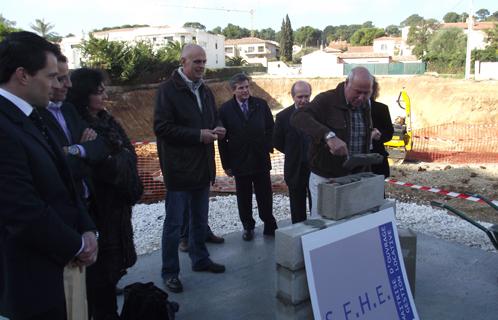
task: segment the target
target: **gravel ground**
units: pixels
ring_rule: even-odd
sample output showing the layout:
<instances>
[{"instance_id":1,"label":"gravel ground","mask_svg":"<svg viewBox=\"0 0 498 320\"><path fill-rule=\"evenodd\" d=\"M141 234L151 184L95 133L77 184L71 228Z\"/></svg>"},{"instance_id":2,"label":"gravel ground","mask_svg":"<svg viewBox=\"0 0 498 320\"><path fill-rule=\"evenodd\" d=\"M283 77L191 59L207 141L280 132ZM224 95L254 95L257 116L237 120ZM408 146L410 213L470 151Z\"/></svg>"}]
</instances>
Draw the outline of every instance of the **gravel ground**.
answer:
<instances>
[{"instance_id":1,"label":"gravel ground","mask_svg":"<svg viewBox=\"0 0 498 320\"><path fill-rule=\"evenodd\" d=\"M459 218L448 214L443 210L413 203L406 203L398 201L396 205L398 227L408 227L418 232L423 233L447 240L482 249L487 251L496 252L492 244L485 233ZM142 204L134 206L133 211L134 240L138 254L145 254L160 249L161 236L164 217L164 202L146 205ZM238 215L235 195L210 197L209 225L215 234L222 235L235 231L241 231L242 227ZM288 196L276 194L273 199L275 217L278 221L290 218ZM257 225L262 224L257 215L257 205L253 200L253 210ZM490 223L480 222L484 227L489 227Z\"/></svg>"}]
</instances>

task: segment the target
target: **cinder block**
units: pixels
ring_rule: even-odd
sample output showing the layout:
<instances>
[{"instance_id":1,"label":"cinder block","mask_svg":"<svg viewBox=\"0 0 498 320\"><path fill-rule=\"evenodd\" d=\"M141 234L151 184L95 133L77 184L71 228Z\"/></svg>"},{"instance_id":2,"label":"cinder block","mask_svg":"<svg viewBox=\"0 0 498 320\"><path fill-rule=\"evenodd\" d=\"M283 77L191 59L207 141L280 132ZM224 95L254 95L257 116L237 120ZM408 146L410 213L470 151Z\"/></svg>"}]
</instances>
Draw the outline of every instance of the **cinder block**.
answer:
<instances>
[{"instance_id":1,"label":"cinder block","mask_svg":"<svg viewBox=\"0 0 498 320\"><path fill-rule=\"evenodd\" d=\"M287 303L283 300L276 298L276 312L275 316L276 320L308 320L313 319L313 313L310 299L296 305Z\"/></svg>"},{"instance_id":2,"label":"cinder block","mask_svg":"<svg viewBox=\"0 0 498 320\"><path fill-rule=\"evenodd\" d=\"M276 296L284 301L286 301L292 304L298 304L310 298L309 291L307 283L307 278L305 269L295 270L297 271L292 271L284 267L277 265L276 288Z\"/></svg>"},{"instance_id":3,"label":"cinder block","mask_svg":"<svg viewBox=\"0 0 498 320\"><path fill-rule=\"evenodd\" d=\"M320 230L320 229L304 223L306 222L300 222L302 223L293 224L286 227L277 229L275 235L275 257L276 263L292 271L295 271L304 268L304 259L301 238L303 235ZM337 222L335 221L321 218L319 219L307 220L307 223L317 222L325 227L327 227Z\"/></svg>"},{"instance_id":4,"label":"cinder block","mask_svg":"<svg viewBox=\"0 0 498 320\"><path fill-rule=\"evenodd\" d=\"M398 228L398 234L402 251L404 264L412 294L415 295L416 271L416 264L417 242L417 236L415 232L410 229Z\"/></svg>"},{"instance_id":5,"label":"cinder block","mask_svg":"<svg viewBox=\"0 0 498 320\"><path fill-rule=\"evenodd\" d=\"M364 212L370 211L384 203L384 176L370 173L360 173L338 178L334 178L327 182L318 185L318 191L317 208L318 212L322 217L335 220L341 219Z\"/></svg>"}]
</instances>

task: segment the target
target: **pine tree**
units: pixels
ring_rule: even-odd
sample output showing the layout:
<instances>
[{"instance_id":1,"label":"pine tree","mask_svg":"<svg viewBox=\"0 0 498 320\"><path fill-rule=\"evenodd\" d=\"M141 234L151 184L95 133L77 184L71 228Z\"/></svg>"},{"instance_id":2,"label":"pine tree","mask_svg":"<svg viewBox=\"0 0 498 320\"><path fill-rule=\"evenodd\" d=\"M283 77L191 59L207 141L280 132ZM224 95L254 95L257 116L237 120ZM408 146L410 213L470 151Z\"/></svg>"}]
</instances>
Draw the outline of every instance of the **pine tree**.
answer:
<instances>
[{"instance_id":1,"label":"pine tree","mask_svg":"<svg viewBox=\"0 0 498 320\"><path fill-rule=\"evenodd\" d=\"M286 34L285 24L285 20L283 18L280 33L280 37L279 41L280 47L280 60L285 61L287 55L286 52L285 42Z\"/></svg>"},{"instance_id":2,"label":"pine tree","mask_svg":"<svg viewBox=\"0 0 498 320\"><path fill-rule=\"evenodd\" d=\"M286 18L282 20L282 24L280 32L280 60L285 61L292 61L292 56L293 36L293 32L290 21L290 20L287 14Z\"/></svg>"},{"instance_id":3,"label":"pine tree","mask_svg":"<svg viewBox=\"0 0 498 320\"><path fill-rule=\"evenodd\" d=\"M293 32L291 25L290 19L289 19L288 15L286 15L285 28L285 34L284 38L285 44L284 42L285 50L285 60L288 61L292 61L292 49L294 41Z\"/></svg>"}]
</instances>

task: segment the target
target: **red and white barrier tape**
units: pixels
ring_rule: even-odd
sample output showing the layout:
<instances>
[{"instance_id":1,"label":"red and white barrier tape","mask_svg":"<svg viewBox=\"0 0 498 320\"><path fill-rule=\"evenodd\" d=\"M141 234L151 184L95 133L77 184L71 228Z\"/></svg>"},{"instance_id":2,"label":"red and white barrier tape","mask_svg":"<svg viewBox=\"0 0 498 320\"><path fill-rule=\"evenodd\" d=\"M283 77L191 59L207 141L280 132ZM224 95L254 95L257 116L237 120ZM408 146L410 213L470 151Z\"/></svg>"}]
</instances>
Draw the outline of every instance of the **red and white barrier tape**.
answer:
<instances>
[{"instance_id":1,"label":"red and white barrier tape","mask_svg":"<svg viewBox=\"0 0 498 320\"><path fill-rule=\"evenodd\" d=\"M395 179L388 179L384 180L391 184L393 184L413 188L418 190L427 191L443 195L467 200L475 202L479 202L484 203L482 199L465 194L449 191L442 189L425 186L418 185L411 183L399 181ZM498 200L490 200L496 205L498 205Z\"/></svg>"}]
</instances>

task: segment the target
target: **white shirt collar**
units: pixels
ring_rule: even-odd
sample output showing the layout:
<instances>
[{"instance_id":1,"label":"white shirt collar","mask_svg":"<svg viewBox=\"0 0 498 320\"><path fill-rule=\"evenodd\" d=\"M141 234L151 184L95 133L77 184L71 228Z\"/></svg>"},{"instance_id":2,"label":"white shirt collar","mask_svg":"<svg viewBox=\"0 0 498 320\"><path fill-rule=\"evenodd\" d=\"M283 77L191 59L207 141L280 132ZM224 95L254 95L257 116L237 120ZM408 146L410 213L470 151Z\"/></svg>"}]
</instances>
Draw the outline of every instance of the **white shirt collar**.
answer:
<instances>
[{"instance_id":1,"label":"white shirt collar","mask_svg":"<svg viewBox=\"0 0 498 320\"><path fill-rule=\"evenodd\" d=\"M60 109L62 105L62 101L57 102L49 101L48 107L56 108Z\"/></svg>"},{"instance_id":2,"label":"white shirt collar","mask_svg":"<svg viewBox=\"0 0 498 320\"><path fill-rule=\"evenodd\" d=\"M11 102L23 112L26 116L30 115L33 109L33 108L29 103L17 96L4 89L0 88L0 95L1 95L5 98Z\"/></svg>"},{"instance_id":3,"label":"white shirt collar","mask_svg":"<svg viewBox=\"0 0 498 320\"><path fill-rule=\"evenodd\" d=\"M203 84L203 80L202 79L196 80L198 81L193 81L188 78L183 71L183 67L179 67L178 70L178 72L183 79L186 83L189 88L193 91L197 91L202 84Z\"/></svg>"}]
</instances>

